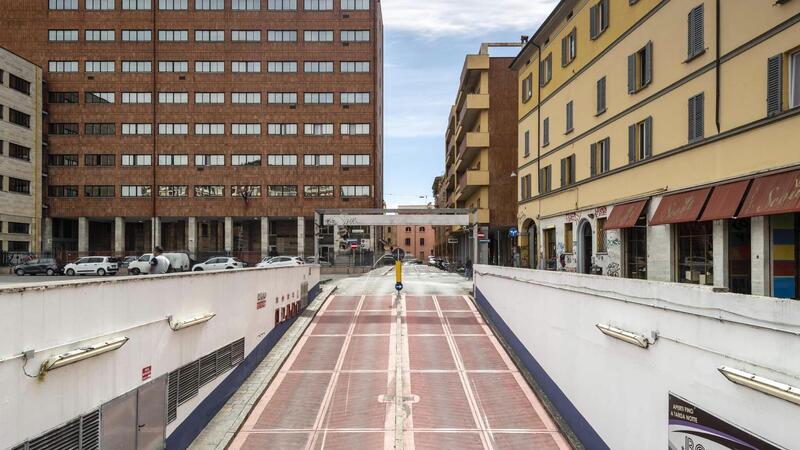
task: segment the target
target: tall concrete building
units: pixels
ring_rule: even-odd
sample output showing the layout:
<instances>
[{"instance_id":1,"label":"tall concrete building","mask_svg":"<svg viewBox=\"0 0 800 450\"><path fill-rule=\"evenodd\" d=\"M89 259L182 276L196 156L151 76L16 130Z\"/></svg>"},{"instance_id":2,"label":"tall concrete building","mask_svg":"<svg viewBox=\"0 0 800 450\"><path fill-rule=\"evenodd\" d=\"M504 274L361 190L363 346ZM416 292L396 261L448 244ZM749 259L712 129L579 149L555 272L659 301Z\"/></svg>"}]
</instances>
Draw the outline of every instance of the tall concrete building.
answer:
<instances>
[{"instance_id":1,"label":"tall concrete building","mask_svg":"<svg viewBox=\"0 0 800 450\"><path fill-rule=\"evenodd\" d=\"M5 49L0 47L0 237L1 251L12 254L39 253L41 246L42 208L42 129L43 107L42 92L43 88L41 67Z\"/></svg>"},{"instance_id":2,"label":"tall concrete building","mask_svg":"<svg viewBox=\"0 0 800 450\"><path fill-rule=\"evenodd\" d=\"M478 210L481 264L510 265L512 255L511 242L507 231L516 224L516 208L513 201L516 183L515 172L516 138L517 132L515 98L516 73L508 67L514 58L491 56L490 49L496 46L513 47L519 44L482 44L479 53L466 56L454 104L451 110L445 135L445 176L439 187L447 208L474 208ZM449 241L458 240L450 256L463 262L468 258L472 248L470 231L454 226L446 236Z\"/></svg>"},{"instance_id":3,"label":"tall concrete building","mask_svg":"<svg viewBox=\"0 0 800 450\"><path fill-rule=\"evenodd\" d=\"M381 6L379 0L42 0L27 2L0 0L4 15L0 43L43 67L48 89L48 161L47 222L52 238L47 238L56 253L138 253L160 244L170 250L186 249L196 258L229 252L252 259L268 254L309 255L313 248L313 213L318 208L372 208L382 206L383 137L382 72L383 63Z\"/></svg>"},{"instance_id":4,"label":"tall concrete building","mask_svg":"<svg viewBox=\"0 0 800 450\"><path fill-rule=\"evenodd\" d=\"M513 62L518 74L518 132L519 215L525 264L531 267L724 287L734 292L798 299L800 295L800 156L797 142L800 137L800 1L755 2L686 0L656 1L562 0Z\"/></svg>"}]
</instances>

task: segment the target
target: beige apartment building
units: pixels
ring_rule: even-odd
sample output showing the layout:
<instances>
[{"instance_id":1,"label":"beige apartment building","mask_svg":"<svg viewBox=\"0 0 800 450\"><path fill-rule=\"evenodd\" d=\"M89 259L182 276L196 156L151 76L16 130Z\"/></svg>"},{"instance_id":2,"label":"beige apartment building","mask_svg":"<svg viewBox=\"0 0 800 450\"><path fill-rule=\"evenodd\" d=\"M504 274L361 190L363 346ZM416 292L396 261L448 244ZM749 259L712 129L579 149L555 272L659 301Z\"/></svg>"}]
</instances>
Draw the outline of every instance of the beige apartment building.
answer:
<instances>
[{"instance_id":1,"label":"beige apartment building","mask_svg":"<svg viewBox=\"0 0 800 450\"><path fill-rule=\"evenodd\" d=\"M3 253L18 254L37 253L41 250L42 186L42 69L31 62L5 49L0 47L0 239Z\"/></svg>"},{"instance_id":2,"label":"beige apartment building","mask_svg":"<svg viewBox=\"0 0 800 450\"><path fill-rule=\"evenodd\" d=\"M387 252L395 248L401 248L408 257L412 257L426 263L428 257L435 255L437 233L437 229L443 229L443 227L438 227L428 224L416 224L414 225L404 225L384 226L382 232L384 248ZM416 210L423 210L432 207L429 205L400 205L397 209Z\"/></svg>"},{"instance_id":3,"label":"beige apartment building","mask_svg":"<svg viewBox=\"0 0 800 450\"><path fill-rule=\"evenodd\" d=\"M445 135L445 177L438 185L439 191L436 196L442 198L446 208L473 208L478 210L481 264L511 265L512 247L508 232L516 223L516 208L512 200L516 185L514 156L516 151L516 112L514 99L516 74L509 66L514 58L491 56L490 47L516 47L520 44L482 44L479 53L466 56L454 105L452 106ZM461 227L453 227L446 235L447 242L453 242L452 258L465 262L472 249L472 233Z\"/></svg>"},{"instance_id":4,"label":"beige apartment building","mask_svg":"<svg viewBox=\"0 0 800 450\"><path fill-rule=\"evenodd\" d=\"M604 0L562 0L513 62L518 74L518 120L519 225L525 265L539 268L718 286L737 292L800 299L800 146L800 1L758 1L646 0L623 2Z\"/></svg>"}]
</instances>

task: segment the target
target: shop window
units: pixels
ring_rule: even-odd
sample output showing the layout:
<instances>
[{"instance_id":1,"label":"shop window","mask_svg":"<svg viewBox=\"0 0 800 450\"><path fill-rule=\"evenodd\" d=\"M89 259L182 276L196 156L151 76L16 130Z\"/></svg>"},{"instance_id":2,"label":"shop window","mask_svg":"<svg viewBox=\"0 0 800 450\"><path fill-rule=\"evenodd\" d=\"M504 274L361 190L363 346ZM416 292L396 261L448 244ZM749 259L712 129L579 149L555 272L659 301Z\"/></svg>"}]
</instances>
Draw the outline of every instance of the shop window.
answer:
<instances>
[{"instance_id":1,"label":"shop window","mask_svg":"<svg viewBox=\"0 0 800 450\"><path fill-rule=\"evenodd\" d=\"M712 222L694 222L677 224L678 268L677 280L682 283L688 283L704 285L713 285L713 232Z\"/></svg>"},{"instance_id":2,"label":"shop window","mask_svg":"<svg viewBox=\"0 0 800 450\"><path fill-rule=\"evenodd\" d=\"M544 268L547 270L557 270L556 236L554 227L543 231L544 251L544 255L546 267Z\"/></svg>"},{"instance_id":3,"label":"shop window","mask_svg":"<svg viewBox=\"0 0 800 450\"><path fill-rule=\"evenodd\" d=\"M597 249L597 253L607 253L607 233L605 227L607 218L599 218L596 223L597 233L596 238L597 240L596 245Z\"/></svg>"},{"instance_id":4,"label":"shop window","mask_svg":"<svg viewBox=\"0 0 800 450\"><path fill-rule=\"evenodd\" d=\"M573 223L565 223L565 230L564 235L565 253L571 254L574 252L573 235Z\"/></svg>"},{"instance_id":5,"label":"shop window","mask_svg":"<svg viewBox=\"0 0 800 450\"><path fill-rule=\"evenodd\" d=\"M624 230L624 262L625 266L624 277L632 279L647 279L647 227L646 218L643 214L638 220L635 226Z\"/></svg>"}]
</instances>

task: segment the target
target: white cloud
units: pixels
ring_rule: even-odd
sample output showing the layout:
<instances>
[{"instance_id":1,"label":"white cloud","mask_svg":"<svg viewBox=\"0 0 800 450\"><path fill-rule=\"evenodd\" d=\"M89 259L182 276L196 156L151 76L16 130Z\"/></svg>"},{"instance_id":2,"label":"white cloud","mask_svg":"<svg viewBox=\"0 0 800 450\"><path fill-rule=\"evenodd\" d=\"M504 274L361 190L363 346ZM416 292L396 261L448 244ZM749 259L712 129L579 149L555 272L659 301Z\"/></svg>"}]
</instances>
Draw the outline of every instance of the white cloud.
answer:
<instances>
[{"instance_id":1,"label":"white cloud","mask_svg":"<svg viewBox=\"0 0 800 450\"><path fill-rule=\"evenodd\" d=\"M385 0L382 3L384 23L387 28L409 32L433 38L448 36L478 35L501 30L532 33L535 25L541 23L557 4L555 0Z\"/></svg>"}]
</instances>

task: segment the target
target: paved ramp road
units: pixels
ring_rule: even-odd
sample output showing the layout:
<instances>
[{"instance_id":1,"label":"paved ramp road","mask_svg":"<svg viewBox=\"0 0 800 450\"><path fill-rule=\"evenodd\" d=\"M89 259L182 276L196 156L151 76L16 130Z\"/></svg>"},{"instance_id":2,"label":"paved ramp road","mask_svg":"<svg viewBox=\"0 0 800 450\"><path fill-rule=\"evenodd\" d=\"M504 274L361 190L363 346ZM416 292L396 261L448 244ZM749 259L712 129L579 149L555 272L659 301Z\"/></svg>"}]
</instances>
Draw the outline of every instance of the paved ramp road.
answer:
<instances>
[{"instance_id":1,"label":"paved ramp road","mask_svg":"<svg viewBox=\"0 0 800 450\"><path fill-rule=\"evenodd\" d=\"M251 413L231 445L235 449L564 449L570 448L467 297L459 295L339 295L330 299L308 329L274 381Z\"/></svg>"}]
</instances>

